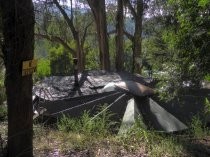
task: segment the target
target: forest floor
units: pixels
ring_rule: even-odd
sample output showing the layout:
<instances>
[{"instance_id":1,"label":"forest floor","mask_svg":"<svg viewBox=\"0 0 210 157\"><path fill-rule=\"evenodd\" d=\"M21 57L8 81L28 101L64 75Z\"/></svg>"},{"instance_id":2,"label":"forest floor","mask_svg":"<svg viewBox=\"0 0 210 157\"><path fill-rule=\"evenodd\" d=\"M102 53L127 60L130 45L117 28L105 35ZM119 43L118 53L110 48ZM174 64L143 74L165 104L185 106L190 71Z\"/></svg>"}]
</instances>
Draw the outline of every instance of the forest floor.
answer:
<instances>
[{"instance_id":1,"label":"forest floor","mask_svg":"<svg viewBox=\"0 0 210 157\"><path fill-rule=\"evenodd\" d=\"M90 135L80 134L73 132L68 132L59 131L55 129L38 125L34 125L34 137L33 141L34 145L34 156L37 157L205 157L210 156L210 136L207 135L199 137L195 137L188 135L190 134L182 133L181 135L173 134L174 135L156 133L152 131L148 131L140 130L140 132L132 132L132 131L127 134L121 135L108 135L104 136L98 135ZM0 148L6 145L7 123L8 122L4 121L0 123L0 136L1 134ZM0 156L1 157L1 151Z\"/></svg>"}]
</instances>

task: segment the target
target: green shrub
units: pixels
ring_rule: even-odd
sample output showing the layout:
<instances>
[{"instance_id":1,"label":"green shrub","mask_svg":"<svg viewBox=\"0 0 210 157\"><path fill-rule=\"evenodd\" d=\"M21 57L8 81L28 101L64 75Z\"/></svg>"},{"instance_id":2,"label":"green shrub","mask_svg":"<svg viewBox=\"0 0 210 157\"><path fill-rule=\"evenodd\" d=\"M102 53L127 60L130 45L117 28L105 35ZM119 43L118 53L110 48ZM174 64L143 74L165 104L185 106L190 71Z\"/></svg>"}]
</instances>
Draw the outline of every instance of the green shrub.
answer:
<instances>
[{"instance_id":1,"label":"green shrub","mask_svg":"<svg viewBox=\"0 0 210 157\"><path fill-rule=\"evenodd\" d=\"M207 135L208 131L208 130L204 125L199 115L197 115L193 117L191 122L190 129L190 133L196 138L201 138Z\"/></svg>"},{"instance_id":2,"label":"green shrub","mask_svg":"<svg viewBox=\"0 0 210 157\"><path fill-rule=\"evenodd\" d=\"M204 112L205 125L208 123L209 123L210 119L210 102L207 97L206 99L205 97L204 107L204 111L203 114Z\"/></svg>"},{"instance_id":3,"label":"green shrub","mask_svg":"<svg viewBox=\"0 0 210 157\"><path fill-rule=\"evenodd\" d=\"M59 118L57 125L59 130L67 132L76 132L84 134L92 134L97 135L104 136L110 133L112 126L116 124L116 122L112 122L110 119L113 114L112 114L108 111L103 108L101 108L98 113L101 113L96 115L98 116L92 117L89 112L85 111L81 117L77 118L72 118L65 115L64 114L60 120ZM101 112L102 111L104 112Z\"/></svg>"},{"instance_id":4,"label":"green shrub","mask_svg":"<svg viewBox=\"0 0 210 157\"><path fill-rule=\"evenodd\" d=\"M7 109L4 105L0 105L0 120L5 120L7 116Z\"/></svg>"},{"instance_id":5,"label":"green shrub","mask_svg":"<svg viewBox=\"0 0 210 157\"><path fill-rule=\"evenodd\" d=\"M100 62L98 57L98 53L97 50L91 49L90 49L87 54L86 57L86 69L88 70L92 70L99 69L99 64L100 66L99 62Z\"/></svg>"},{"instance_id":6,"label":"green shrub","mask_svg":"<svg viewBox=\"0 0 210 157\"><path fill-rule=\"evenodd\" d=\"M72 73L73 71L73 63L72 61L73 59L71 54L65 50L65 48L61 45L55 45L57 46L52 46L49 51L50 66L51 74L52 75L68 75ZM75 44L74 42L71 44ZM74 45L71 46L74 47Z\"/></svg>"},{"instance_id":7,"label":"green shrub","mask_svg":"<svg viewBox=\"0 0 210 157\"><path fill-rule=\"evenodd\" d=\"M46 76L49 76L51 72L50 71L50 60L46 59L40 59L38 62L37 68L37 72L36 73L39 78L42 78Z\"/></svg>"},{"instance_id":8,"label":"green shrub","mask_svg":"<svg viewBox=\"0 0 210 157\"><path fill-rule=\"evenodd\" d=\"M0 105L2 105L5 100L6 102L6 97L5 88L4 87L0 87Z\"/></svg>"},{"instance_id":9,"label":"green shrub","mask_svg":"<svg viewBox=\"0 0 210 157\"><path fill-rule=\"evenodd\" d=\"M207 74L204 78L205 81L209 81L210 83L210 74Z\"/></svg>"},{"instance_id":10,"label":"green shrub","mask_svg":"<svg viewBox=\"0 0 210 157\"><path fill-rule=\"evenodd\" d=\"M59 130L62 131L68 132L71 131L75 131L78 126L76 125L78 125L77 120L69 117L65 115L62 115L61 120L60 118L57 124Z\"/></svg>"}]
</instances>

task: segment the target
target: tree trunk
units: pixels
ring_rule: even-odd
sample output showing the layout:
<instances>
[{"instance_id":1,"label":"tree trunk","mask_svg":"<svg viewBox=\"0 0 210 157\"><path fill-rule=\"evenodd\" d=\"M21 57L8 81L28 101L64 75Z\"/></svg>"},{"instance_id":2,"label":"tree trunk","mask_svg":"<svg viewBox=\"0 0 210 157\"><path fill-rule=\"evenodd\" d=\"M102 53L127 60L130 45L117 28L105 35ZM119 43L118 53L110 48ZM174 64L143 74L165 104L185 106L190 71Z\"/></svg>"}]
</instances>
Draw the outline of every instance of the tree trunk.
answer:
<instances>
[{"instance_id":1,"label":"tree trunk","mask_svg":"<svg viewBox=\"0 0 210 157\"><path fill-rule=\"evenodd\" d=\"M116 19L117 24L116 25L116 32L117 30L116 39L116 55L115 59L116 69L118 71L122 71L124 70L123 65L124 47L123 49L124 45L123 40L124 30L124 26L123 28L124 24L123 11L123 0L118 0L117 14Z\"/></svg>"},{"instance_id":2,"label":"tree trunk","mask_svg":"<svg viewBox=\"0 0 210 157\"><path fill-rule=\"evenodd\" d=\"M133 6L130 0L123 0L125 4L126 4L130 11L135 21L135 30L134 35L132 35L125 31L126 36L131 40L133 44L132 43L133 55L133 63L132 72L141 74L142 64L142 56L141 58L142 50L142 44L141 46L142 38L142 25L143 11L143 0L136 0L136 7L133 7Z\"/></svg>"},{"instance_id":3,"label":"tree trunk","mask_svg":"<svg viewBox=\"0 0 210 157\"><path fill-rule=\"evenodd\" d=\"M84 52L82 47L80 43L79 33L77 32L76 38L74 39L76 43L77 54L78 62L78 71L81 72L85 70L85 65Z\"/></svg>"},{"instance_id":4,"label":"tree trunk","mask_svg":"<svg viewBox=\"0 0 210 157\"><path fill-rule=\"evenodd\" d=\"M74 41L76 45L76 52L77 52L76 56L73 56L75 59L77 56L78 60L78 71L81 72L85 69L84 59L84 55L83 53L84 51L82 50L83 48L81 45L79 34L79 33L76 29L73 22L73 15L70 19L66 12L61 6L58 1L59 0L53 0L53 1L56 6L60 11L67 23L72 33Z\"/></svg>"},{"instance_id":5,"label":"tree trunk","mask_svg":"<svg viewBox=\"0 0 210 157\"><path fill-rule=\"evenodd\" d=\"M34 39L34 15L33 4L31 0L24 0L20 1L14 0L6 0L1 2L1 6L3 26L4 43L3 47L4 59L6 70L6 75L5 82L7 98L8 110L8 156L13 157L17 156L32 157L33 155L33 146L32 142L33 130L33 123L32 115L33 117L32 102L32 75L23 76L21 71L22 61L27 60L33 59Z\"/></svg>"},{"instance_id":6,"label":"tree trunk","mask_svg":"<svg viewBox=\"0 0 210 157\"><path fill-rule=\"evenodd\" d=\"M134 18L135 20L135 31L134 35L133 52L133 59L134 63L133 68L133 72L138 73L142 74L141 73L142 63L141 64L142 60L141 56L142 52L142 43L141 45L142 39L141 40L142 34L142 24L143 8L143 0L137 0L137 10Z\"/></svg>"},{"instance_id":7,"label":"tree trunk","mask_svg":"<svg viewBox=\"0 0 210 157\"><path fill-rule=\"evenodd\" d=\"M99 44L100 61L101 65L100 64L101 69L106 70L110 70L110 66L109 51L108 39L107 32L106 12L105 7L105 0L87 0L92 11L94 16L94 18L96 25L98 38Z\"/></svg>"}]
</instances>

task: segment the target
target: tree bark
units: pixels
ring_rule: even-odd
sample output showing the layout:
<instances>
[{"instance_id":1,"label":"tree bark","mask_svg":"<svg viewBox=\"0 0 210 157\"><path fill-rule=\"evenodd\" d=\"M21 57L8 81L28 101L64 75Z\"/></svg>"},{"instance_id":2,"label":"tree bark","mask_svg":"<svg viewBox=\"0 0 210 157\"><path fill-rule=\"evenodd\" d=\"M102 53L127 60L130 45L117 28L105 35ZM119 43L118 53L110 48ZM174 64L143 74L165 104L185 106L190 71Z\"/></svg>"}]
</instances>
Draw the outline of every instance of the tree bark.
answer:
<instances>
[{"instance_id":1,"label":"tree bark","mask_svg":"<svg viewBox=\"0 0 210 157\"><path fill-rule=\"evenodd\" d=\"M142 34L142 24L143 8L143 0L137 0L137 8L136 15L134 19L135 19L135 26L134 41L133 46L134 44L133 51L133 62L134 60L133 72L141 74L142 64L142 60L141 56L142 52L142 38L141 40Z\"/></svg>"},{"instance_id":2,"label":"tree bark","mask_svg":"<svg viewBox=\"0 0 210 157\"><path fill-rule=\"evenodd\" d=\"M92 12L94 16L94 18L96 25L98 38L99 44L99 53L100 61L101 65L100 66L102 70L110 70L110 66L109 51L108 39L107 32L106 12L105 7L105 0L87 0L91 9Z\"/></svg>"},{"instance_id":3,"label":"tree bark","mask_svg":"<svg viewBox=\"0 0 210 157\"><path fill-rule=\"evenodd\" d=\"M77 53L76 56L72 56L78 58L78 71L81 72L85 69L85 65L84 62L85 64L84 52L82 47L81 44L79 33L76 29L73 22L73 15L70 19L64 9L61 7L57 0L53 0L53 1L56 6L60 11L67 23L72 33L74 41L76 45L76 49Z\"/></svg>"},{"instance_id":4,"label":"tree bark","mask_svg":"<svg viewBox=\"0 0 210 157\"><path fill-rule=\"evenodd\" d=\"M132 70L134 73L138 73L141 74L142 64L142 60L141 56L142 52L142 26L143 8L143 0L136 0L136 8L133 7L130 1L131 0L124 0L124 2L127 6L131 12L132 15L135 21L135 29L134 36L131 36L130 34L125 31L126 36L133 42L133 66Z\"/></svg>"},{"instance_id":5,"label":"tree bark","mask_svg":"<svg viewBox=\"0 0 210 157\"><path fill-rule=\"evenodd\" d=\"M1 6L3 26L4 43L3 48L4 57L4 61L6 69L6 75L5 82L7 98L8 110L8 156L13 157L17 156L32 157L33 155L33 146L32 142L33 130L33 123L32 115L33 117L32 102L32 75L22 76L21 65L22 67L22 61L27 60L33 59L34 51L34 15L33 4L31 0L24 0L20 1L14 0L6 0L1 2Z\"/></svg>"},{"instance_id":6,"label":"tree bark","mask_svg":"<svg viewBox=\"0 0 210 157\"><path fill-rule=\"evenodd\" d=\"M124 31L124 25L123 8L123 0L118 0L117 14L116 19L117 24L116 25L116 32L117 30L116 39L116 55L115 59L116 69L118 71L122 71L124 70L123 65L124 47L123 49L124 45L123 39Z\"/></svg>"}]
</instances>

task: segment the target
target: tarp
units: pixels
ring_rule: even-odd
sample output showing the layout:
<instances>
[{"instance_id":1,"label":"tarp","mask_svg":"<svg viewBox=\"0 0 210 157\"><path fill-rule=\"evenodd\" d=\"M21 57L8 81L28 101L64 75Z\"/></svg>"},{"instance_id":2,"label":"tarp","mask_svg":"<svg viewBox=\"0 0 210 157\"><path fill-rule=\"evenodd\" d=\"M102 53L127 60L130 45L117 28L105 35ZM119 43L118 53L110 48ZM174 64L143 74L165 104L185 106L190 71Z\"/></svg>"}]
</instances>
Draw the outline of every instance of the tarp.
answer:
<instances>
[{"instance_id":1,"label":"tarp","mask_svg":"<svg viewBox=\"0 0 210 157\"><path fill-rule=\"evenodd\" d=\"M125 92L127 92L133 95L138 96L149 96L154 95L154 91L153 89L139 83L134 81L123 81L115 83L116 88L121 90Z\"/></svg>"},{"instance_id":2,"label":"tarp","mask_svg":"<svg viewBox=\"0 0 210 157\"><path fill-rule=\"evenodd\" d=\"M121 81L114 83L115 82L108 83L105 87L104 85L103 91L105 92L116 91L120 91L126 93L128 93L135 96L150 96L155 94L154 90L153 89L149 87L134 81Z\"/></svg>"},{"instance_id":3,"label":"tarp","mask_svg":"<svg viewBox=\"0 0 210 157\"><path fill-rule=\"evenodd\" d=\"M115 118L120 121L122 118L124 124L133 124L137 117L140 115L146 126L159 131L169 132L180 131L188 128L186 125L192 119L190 118L203 110L205 97L209 97L209 91L196 91L190 90L185 93L191 93L188 95L186 94L176 99L167 103L163 103L153 96L154 92L150 85L150 82L138 75L134 75L127 73L117 73L102 71L92 71L79 74L79 87L74 87L74 76L54 76L46 78L35 85L33 91L35 96L34 103L34 110L39 111L43 111L43 113L53 117L58 117L63 114L67 114L73 117L81 115L85 110L90 110L94 116L97 107L106 104L109 106L109 110L115 114Z\"/></svg>"},{"instance_id":4,"label":"tarp","mask_svg":"<svg viewBox=\"0 0 210 157\"><path fill-rule=\"evenodd\" d=\"M75 87L74 84L74 77L72 76L54 76L48 77L40 81L34 85L33 91L34 95L38 96L38 97L43 99L52 101L77 97L88 95L92 95L102 93L104 93L103 88L106 85L111 82L117 83L116 82L131 80L129 81L134 81L141 84L149 86L149 83L144 78L139 75L134 75L130 73L126 72L109 72L101 70L97 70L99 71L88 71L81 73L78 75L79 81L79 87Z\"/></svg>"},{"instance_id":5,"label":"tarp","mask_svg":"<svg viewBox=\"0 0 210 157\"><path fill-rule=\"evenodd\" d=\"M180 131L185 130L188 128L186 125L158 104L153 100L150 98L146 98L148 97L142 98L136 97L129 100L126 109L119 132L122 133L126 132L126 130L127 130L134 125L136 120L139 120L143 122L144 126L147 126L147 128L162 132L167 132L167 133Z\"/></svg>"}]
</instances>

